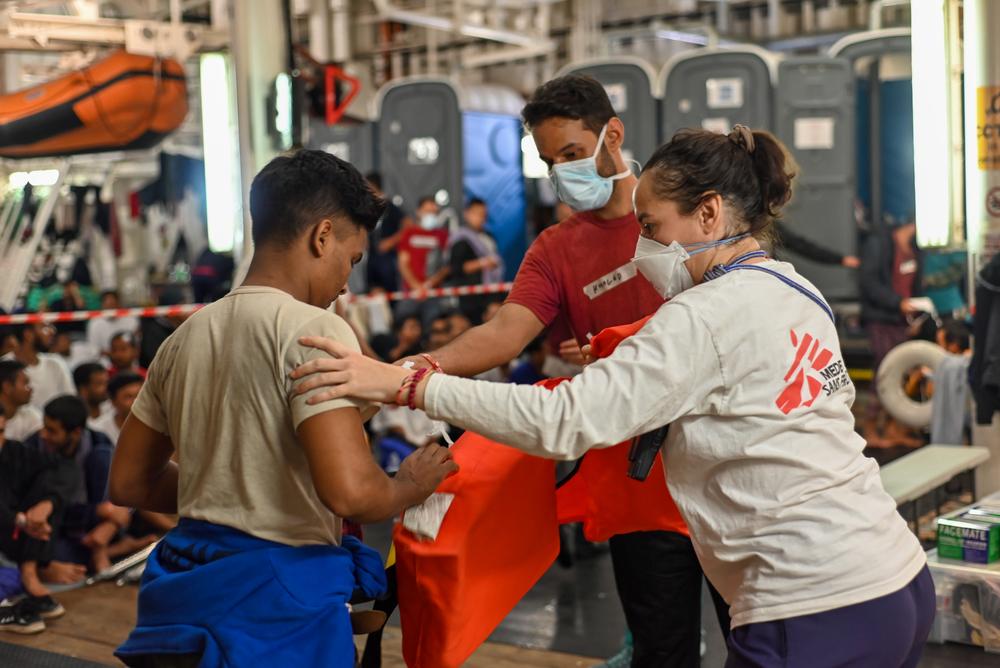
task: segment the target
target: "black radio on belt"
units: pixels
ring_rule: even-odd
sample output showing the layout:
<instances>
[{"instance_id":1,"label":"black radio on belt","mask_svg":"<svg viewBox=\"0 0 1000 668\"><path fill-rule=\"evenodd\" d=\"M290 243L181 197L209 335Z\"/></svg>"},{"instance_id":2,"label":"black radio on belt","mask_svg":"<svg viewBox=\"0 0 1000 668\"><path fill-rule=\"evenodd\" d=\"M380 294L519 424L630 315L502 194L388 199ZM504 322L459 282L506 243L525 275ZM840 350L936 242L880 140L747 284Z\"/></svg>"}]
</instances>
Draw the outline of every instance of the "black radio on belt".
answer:
<instances>
[{"instance_id":1,"label":"black radio on belt","mask_svg":"<svg viewBox=\"0 0 1000 668\"><path fill-rule=\"evenodd\" d=\"M653 431L645 433L633 439L628 457L630 464L628 472L628 477L642 482L647 478L655 459L665 440L668 432L669 423Z\"/></svg>"}]
</instances>

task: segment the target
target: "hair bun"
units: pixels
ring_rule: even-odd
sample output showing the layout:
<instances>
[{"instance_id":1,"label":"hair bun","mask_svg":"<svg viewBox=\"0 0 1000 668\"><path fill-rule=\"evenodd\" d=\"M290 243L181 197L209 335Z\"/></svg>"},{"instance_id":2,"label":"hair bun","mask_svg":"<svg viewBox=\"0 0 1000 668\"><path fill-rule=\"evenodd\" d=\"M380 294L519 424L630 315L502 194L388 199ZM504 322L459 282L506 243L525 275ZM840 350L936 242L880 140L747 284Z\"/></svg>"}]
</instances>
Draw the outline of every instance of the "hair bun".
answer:
<instances>
[{"instance_id":1,"label":"hair bun","mask_svg":"<svg viewBox=\"0 0 1000 668\"><path fill-rule=\"evenodd\" d=\"M741 124L736 124L728 135L729 139L746 150L749 153L753 153L755 149L756 145L752 130L746 126Z\"/></svg>"}]
</instances>

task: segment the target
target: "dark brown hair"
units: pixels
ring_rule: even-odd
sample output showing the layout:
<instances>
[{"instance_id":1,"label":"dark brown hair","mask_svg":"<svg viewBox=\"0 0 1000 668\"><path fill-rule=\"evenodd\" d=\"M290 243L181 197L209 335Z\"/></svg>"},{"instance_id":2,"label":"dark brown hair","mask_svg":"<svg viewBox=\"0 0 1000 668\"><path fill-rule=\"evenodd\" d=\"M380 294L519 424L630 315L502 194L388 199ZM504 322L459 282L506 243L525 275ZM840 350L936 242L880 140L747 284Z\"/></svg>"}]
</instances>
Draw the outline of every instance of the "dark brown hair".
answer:
<instances>
[{"instance_id":1,"label":"dark brown hair","mask_svg":"<svg viewBox=\"0 0 1000 668\"><path fill-rule=\"evenodd\" d=\"M556 117L582 121L584 126L595 134L599 134L608 121L616 115L605 89L599 82L590 76L571 74L548 81L538 88L521 112L524 123L528 128L532 128L549 119Z\"/></svg>"},{"instance_id":2,"label":"dark brown hair","mask_svg":"<svg viewBox=\"0 0 1000 668\"><path fill-rule=\"evenodd\" d=\"M653 179L653 191L659 197L676 202L684 215L692 213L708 195L718 193L737 215L743 225L733 232L747 231L755 236L766 234L773 222L789 199L796 166L781 142L768 132L753 131L737 126L730 136L696 128L678 131L669 142L659 147L643 168L643 173Z\"/></svg>"}]
</instances>

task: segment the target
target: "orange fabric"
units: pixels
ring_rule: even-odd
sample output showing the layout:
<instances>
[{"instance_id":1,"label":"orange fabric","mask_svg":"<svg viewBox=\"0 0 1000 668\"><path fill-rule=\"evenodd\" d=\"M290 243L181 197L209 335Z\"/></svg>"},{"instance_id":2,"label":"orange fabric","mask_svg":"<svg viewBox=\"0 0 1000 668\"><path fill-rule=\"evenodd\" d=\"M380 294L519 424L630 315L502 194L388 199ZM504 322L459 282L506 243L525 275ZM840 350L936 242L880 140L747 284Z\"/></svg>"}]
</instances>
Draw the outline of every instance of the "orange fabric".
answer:
<instances>
[{"instance_id":1,"label":"orange fabric","mask_svg":"<svg viewBox=\"0 0 1000 668\"><path fill-rule=\"evenodd\" d=\"M658 455L646 480L641 482L628 478L626 473L629 467L628 456L632 442L625 442L613 447L587 452L574 476L560 487L557 493L559 523L582 522L586 539L595 542L604 542L614 535L643 531L663 530L689 535L689 531L667 489L661 455ZM635 333L648 321L648 317L634 323L605 329L591 340L591 354L599 359L609 356L622 340ZM552 379L542 384L551 389L566 379Z\"/></svg>"},{"instance_id":2,"label":"orange fabric","mask_svg":"<svg viewBox=\"0 0 1000 668\"><path fill-rule=\"evenodd\" d=\"M456 495L434 542L421 540L398 524L394 536L404 660L409 668L450 668L462 665L553 563L560 547L556 514L554 462L530 456L467 431L451 449L461 472L442 483L437 492Z\"/></svg>"},{"instance_id":3,"label":"orange fabric","mask_svg":"<svg viewBox=\"0 0 1000 668\"><path fill-rule=\"evenodd\" d=\"M531 456L467 431L451 449L461 472L443 482L437 492L455 494L435 542L419 539L400 524L395 528L394 539L404 660L409 668L454 668L466 661L554 562L559 550L558 523L582 522L587 539L600 542L614 535L638 531L663 530L689 534L666 487L662 465L658 459L644 483L627 478L629 443L587 453L573 479L555 491L555 463ZM645 321L605 330L592 340L594 355L608 356L622 340L640 329ZM566 379L554 379L540 384L551 389Z\"/></svg>"},{"instance_id":4,"label":"orange fabric","mask_svg":"<svg viewBox=\"0 0 1000 668\"><path fill-rule=\"evenodd\" d=\"M138 148L155 145L163 135L179 127L188 112L184 67L175 61L135 55L119 51L87 67L40 85L0 97L0 155L10 157L66 155L124 148Z\"/></svg>"}]
</instances>

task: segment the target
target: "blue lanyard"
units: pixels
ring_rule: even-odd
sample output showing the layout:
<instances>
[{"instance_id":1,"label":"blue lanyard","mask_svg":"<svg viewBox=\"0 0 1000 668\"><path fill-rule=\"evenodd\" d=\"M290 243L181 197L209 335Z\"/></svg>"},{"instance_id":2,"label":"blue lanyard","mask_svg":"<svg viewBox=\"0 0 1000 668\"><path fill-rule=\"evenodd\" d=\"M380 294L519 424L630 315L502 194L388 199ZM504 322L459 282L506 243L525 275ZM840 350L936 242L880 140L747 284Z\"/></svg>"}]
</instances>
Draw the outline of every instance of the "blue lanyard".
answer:
<instances>
[{"instance_id":1,"label":"blue lanyard","mask_svg":"<svg viewBox=\"0 0 1000 668\"><path fill-rule=\"evenodd\" d=\"M766 253L761 250L749 252L736 258L727 265L716 265L705 273L705 280L711 280L735 270L750 270L762 272L771 275L801 293L819 306L835 324L835 317L830 307L822 298L803 286L780 273L756 264L748 264L749 260L766 257Z\"/></svg>"}]
</instances>

